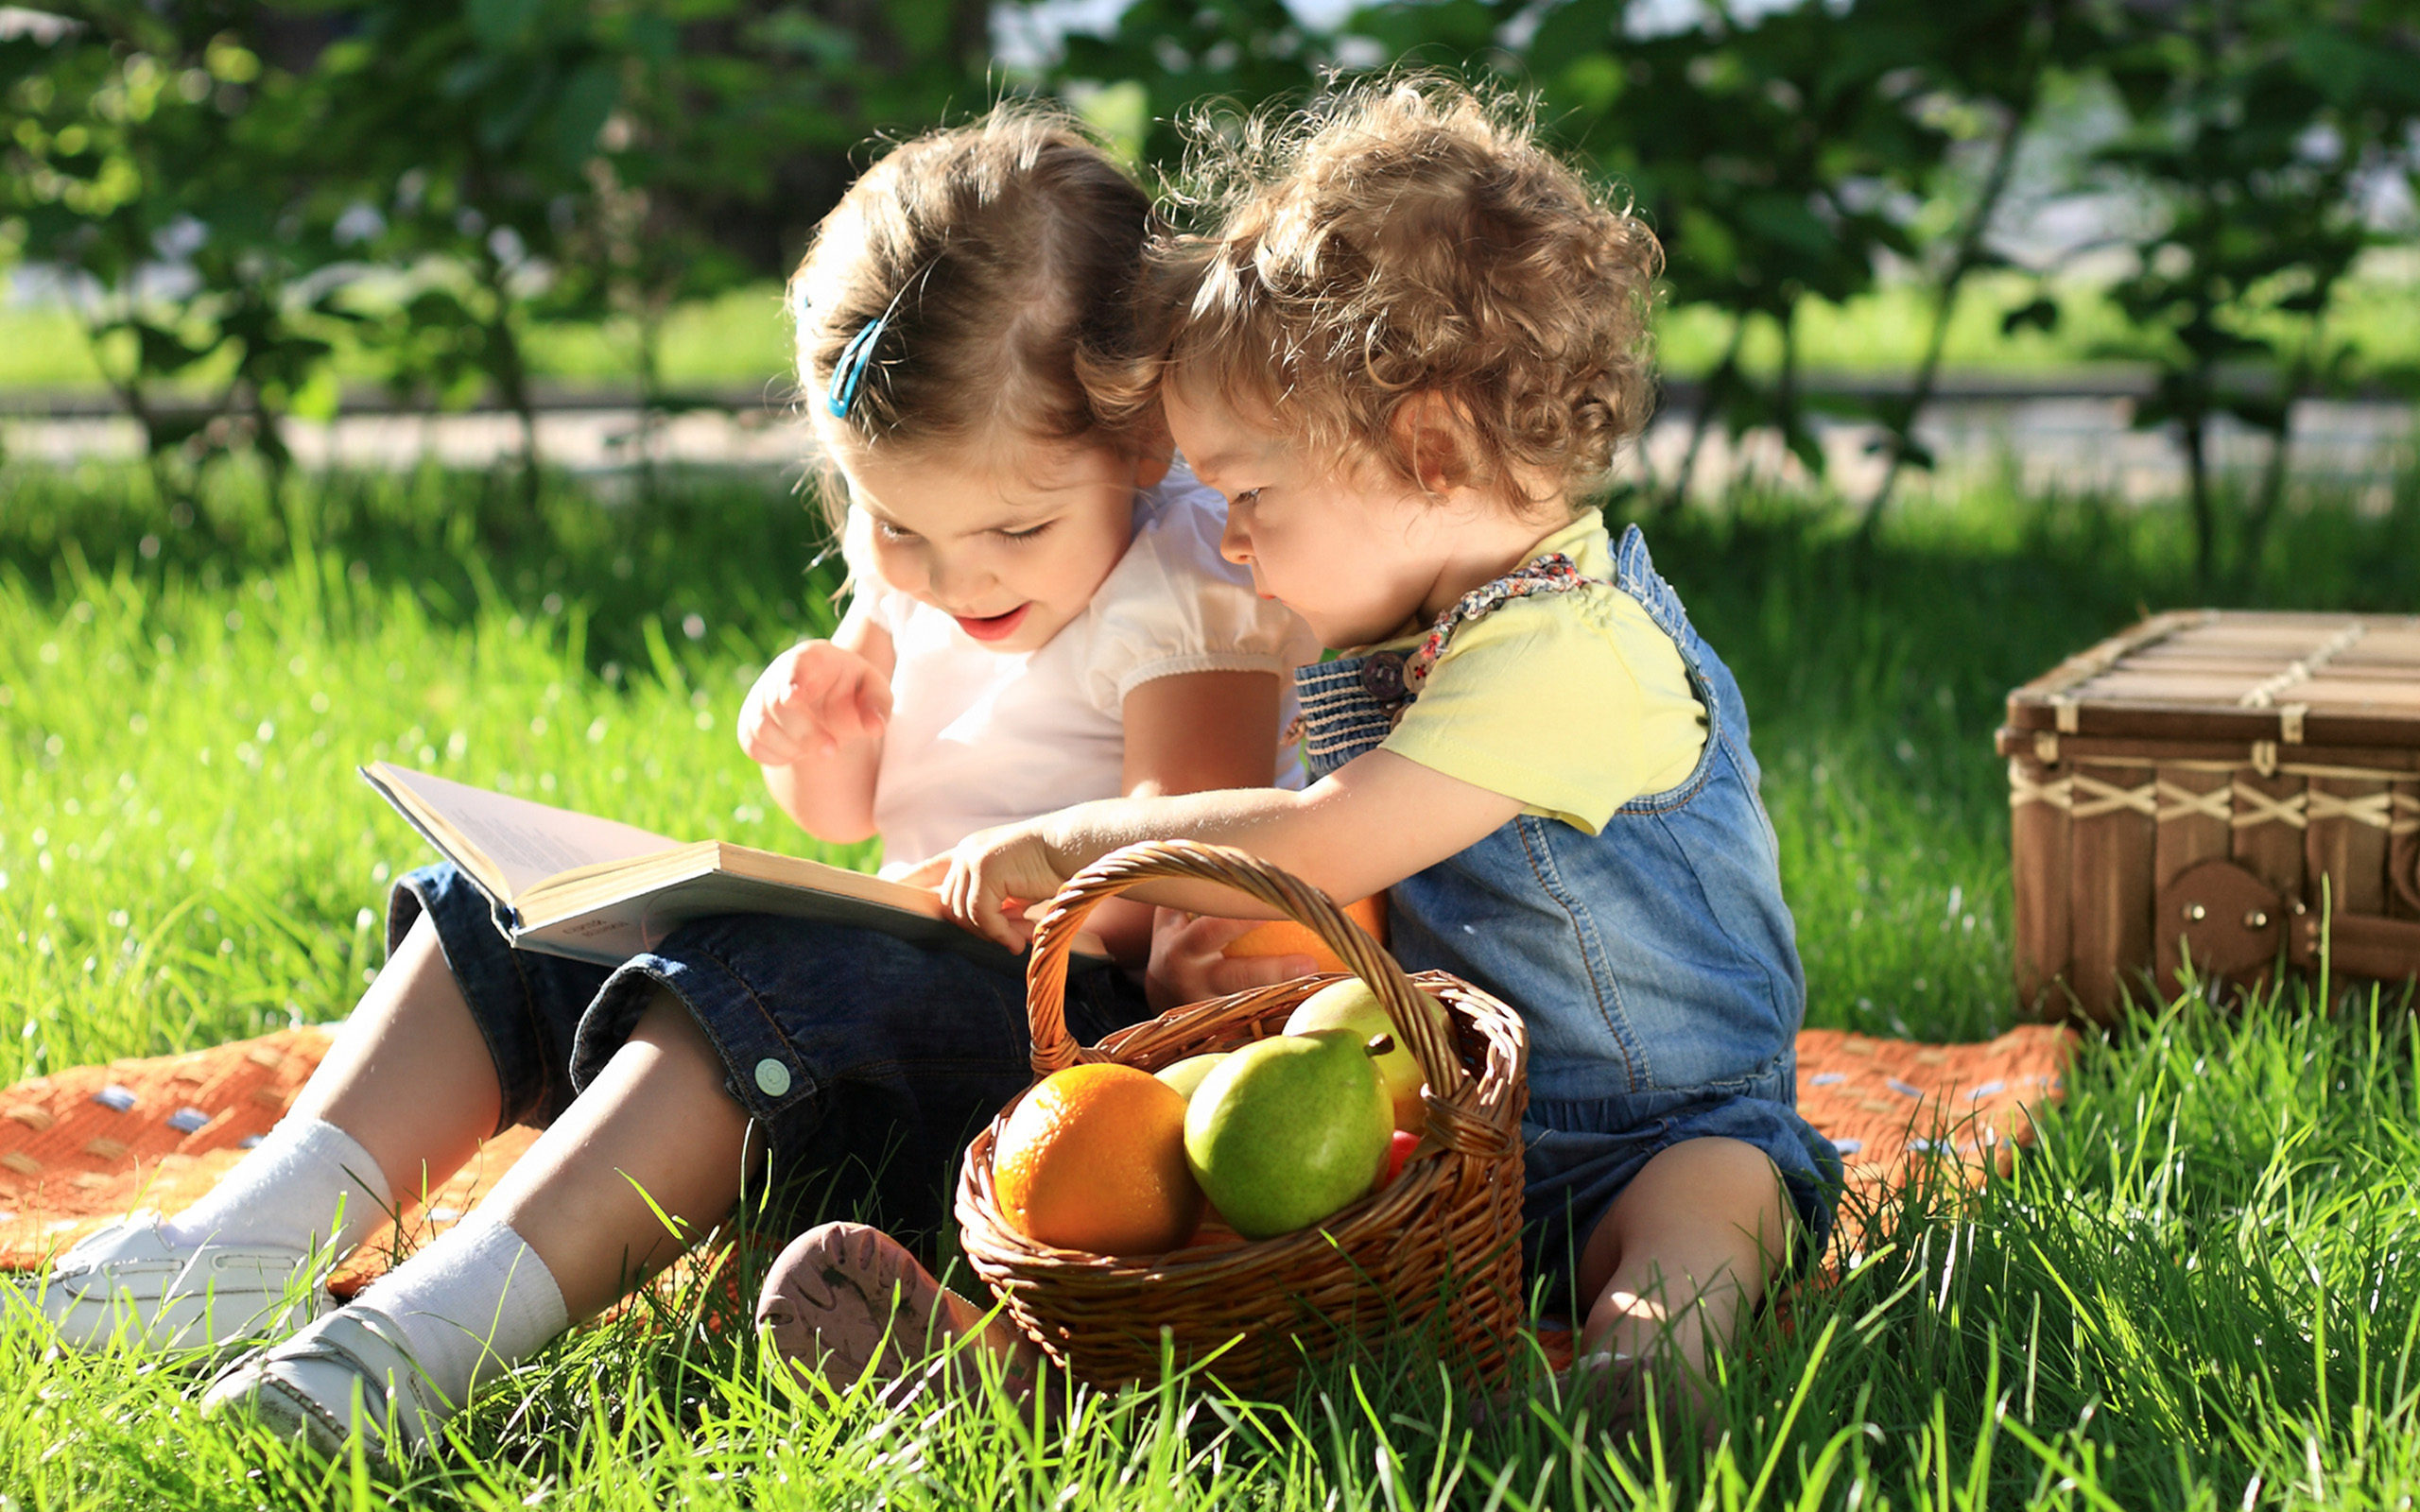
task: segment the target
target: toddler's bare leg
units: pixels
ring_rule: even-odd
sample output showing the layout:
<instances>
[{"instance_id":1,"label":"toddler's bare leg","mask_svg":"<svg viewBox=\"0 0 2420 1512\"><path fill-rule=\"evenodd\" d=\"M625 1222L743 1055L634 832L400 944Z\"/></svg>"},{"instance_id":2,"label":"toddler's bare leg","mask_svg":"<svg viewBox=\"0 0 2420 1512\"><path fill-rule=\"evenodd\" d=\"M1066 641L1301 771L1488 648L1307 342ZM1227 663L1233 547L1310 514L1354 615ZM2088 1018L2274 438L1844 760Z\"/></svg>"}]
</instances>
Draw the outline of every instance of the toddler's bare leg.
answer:
<instances>
[{"instance_id":1,"label":"toddler's bare leg","mask_svg":"<svg viewBox=\"0 0 2420 1512\"><path fill-rule=\"evenodd\" d=\"M1709 1349L1728 1342L1739 1319L1760 1300L1787 1248L1794 1218L1784 1185L1771 1159L1752 1144L1731 1139L1706 1138L1679 1143L1653 1157L1616 1201L1589 1238L1579 1263L1582 1295L1594 1299L1580 1332L1581 1356L1608 1352L1652 1373L1658 1361L1677 1361L1685 1370L1659 1373L1660 1391L1690 1390L1704 1373Z\"/></svg>"},{"instance_id":2,"label":"toddler's bare leg","mask_svg":"<svg viewBox=\"0 0 2420 1512\"><path fill-rule=\"evenodd\" d=\"M739 1195L747 1170L763 1153L750 1139L751 1117L725 1091L723 1063L683 1005L659 991L620 1051L499 1183L482 1209L516 1231L551 1271L570 1318L584 1318L617 1299L647 1274L667 1263L728 1213ZM649 1204L683 1226L676 1238Z\"/></svg>"},{"instance_id":3,"label":"toddler's bare leg","mask_svg":"<svg viewBox=\"0 0 2420 1512\"><path fill-rule=\"evenodd\" d=\"M502 1094L491 1054L438 944L434 929L424 915L411 928L296 1100L292 1115L322 1119L349 1135L376 1160L398 1204L415 1201L424 1187L441 1183L464 1163L497 1124Z\"/></svg>"}]
</instances>

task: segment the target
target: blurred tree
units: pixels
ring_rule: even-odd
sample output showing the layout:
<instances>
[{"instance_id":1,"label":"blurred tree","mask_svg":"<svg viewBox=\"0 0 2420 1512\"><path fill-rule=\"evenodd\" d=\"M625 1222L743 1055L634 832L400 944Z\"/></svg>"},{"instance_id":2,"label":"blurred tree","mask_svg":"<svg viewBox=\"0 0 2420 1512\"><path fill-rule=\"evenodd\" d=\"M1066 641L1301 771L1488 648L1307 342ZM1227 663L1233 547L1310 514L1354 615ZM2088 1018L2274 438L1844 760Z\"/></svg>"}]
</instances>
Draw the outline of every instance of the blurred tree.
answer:
<instances>
[{"instance_id":1,"label":"blurred tree","mask_svg":"<svg viewBox=\"0 0 2420 1512\"><path fill-rule=\"evenodd\" d=\"M548 292L588 191L587 168L605 123L620 99L624 60L651 40L644 13L590 8L574 0L451 0L406 5L370 0L344 8L347 30L320 52L309 77L315 88L344 108L331 111L311 147L320 161L349 175L358 197L355 220L363 252L406 276L403 287L381 315L378 335L391 359L390 381L399 390L452 390L482 379L522 422L527 490L535 497L538 455L535 408L525 348L531 302Z\"/></svg>"},{"instance_id":2,"label":"blurred tree","mask_svg":"<svg viewBox=\"0 0 2420 1512\"><path fill-rule=\"evenodd\" d=\"M143 435L164 492L182 488L169 470L248 442L279 466L287 459L278 418L314 387L331 349L324 331L341 314L309 276L334 257L321 213L329 187L310 171L299 145L312 132L317 103L302 81L246 44L263 11L245 0L156 7L130 0L87 0L72 23L16 26L0 43L0 218L19 256L42 262L80 288L75 302L99 369ZM159 385L179 374L212 385L215 396L200 409L163 402Z\"/></svg>"},{"instance_id":3,"label":"blurred tree","mask_svg":"<svg viewBox=\"0 0 2420 1512\"><path fill-rule=\"evenodd\" d=\"M1930 193L1958 202L1951 229L1921 254L1932 285L1933 317L1921 357L1906 392L1878 402L1884 475L1864 504L1858 534L1871 539L1905 466L1931 467L1932 457L1913 437L1914 424L1935 392L1946 338L1961 290L1972 273L2006 265L1988 239L2010 184L2020 144L2057 70L2079 67L2098 52L2101 38L2083 0L1974 0L1962 6L1941 7L1915 0L1864 0L1858 9L1869 24L1897 33L1896 50L1917 60L1931 94L1924 108L1954 139L1975 149L1969 185L1954 171L1934 174ZM2039 321L2044 305L2029 306L2024 318Z\"/></svg>"},{"instance_id":4,"label":"blurred tree","mask_svg":"<svg viewBox=\"0 0 2420 1512\"><path fill-rule=\"evenodd\" d=\"M2364 214L2364 188L2380 174L2412 178L2415 124L2420 124L2420 28L2409 5L2388 0L2148 0L2112 13L2110 45L2101 62L2131 117L2128 133L2100 155L2102 163L2151 196L2160 212L2134 246L2135 266L2111 291L2135 329L2110 354L2147 358L2157 367L2155 389L2133 416L2137 428L2176 425L2187 462L2199 576L2206 591L2220 583L2223 563L2210 453L2212 421L2225 413L2268 435L2271 461L2240 523L2234 558L2238 578L2250 573L2284 489L2295 399L2342 379L2344 350L2328 342L2327 314L2345 275L2379 236Z\"/></svg>"},{"instance_id":5,"label":"blurred tree","mask_svg":"<svg viewBox=\"0 0 2420 1512\"><path fill-rule=\"evenodd\" d=\"M277 419L303 391L330 410L328 326L354 321L401 393L443 401L484 388L519 416L532 489L538 438L526 335L532 318L620 317L629 322L648 408L679 407L662 384L656 335L674 302L782 272L853 174L852 157L873 131L905 134L989 103L987 11L978 0L210 0L174 6L92 0L73 24L11 31L0 43L8 84L0 101L0 222L24 256L84 277L99 291L88 322L114 392L145 427L154 454L248 440L282 462ZM200 418L155 401L162 381L225 373L223 399Z\"/></svg>"},{"instance_id":6,"label":"blurred tree","mask_svg":"<svg viewBox=\"0 0 2420 1512\"><path fill-rule=\"evenodd\" d=\"M281 414L331 409L330 336L350 320L401 391L449 403L487 390L519 414L533 477L537 430L525 338L534 318L605 319L627 333L650 417L697 402L668 390L658 355L662 322L677 302L783 272L863 159L864 141L974 113L1004 88L982 0L84 0L71 23L0 29L0 250L55 266L97 291L82 307L105 371L157 457L202 456L246 442L282 461ZM2162 209L2117 298L2162 377L2137 422L2180 427L2207 574L2217 562L2207 428L2223 412L2271 432L2272 464L2240 524L2248 556L2283 493L2291 395L2342 377L2325 322L2337 285L2376 235L2360 215L2364 183L2411 169L2420 70L2408 0L1801 0L1775 9L1711 0L1685 13L1630 0L1448 0L1363 8L1330 27L1306 25L1280 0L1132 0L1101 33L1070 33L1028 85L1141 103L1135 143L1148 163L1175 168L1178 116L1211 98L1250 109L1299 99L1335 72L1414 62L1536 91L1547 129L1593 170L1624 185L1668 245L1670 301L1721 311L1729 335L1701 389L1668 502L1683 498L1707 436L1771 425L1812 473L1824 465L1799 370L1798 301L1853 299L1890 259L1929 276L1936 301L1908 391L1880 403L1886 480L1868 504L1869 527L1905 465L1927 463L1912 428L1936 383L1950 314L1964 282L1995 262L1989 228L2047 80L2106 75L2128 112L2129 132L2098 161ZM1778 335L1778 369L1754 371L1742 356L1757 330ZM213 394L199 416L160 401L167 383ZM1005 19L1048 14L1047 0L1003 0ZM2042 324L2057 313L2043 300L2010 317Z\"/></svg>"},{"instance_id":7,"label":"blurred tree","mask_svg":"<svg viewBox=\"0 0 2420 1512\"><path fill-rule=\"evenodd\" d=\"M1178 124L1188 110L1217 101L1246 110L1302 100L1336 63L1335 35L1301 22L1281 0L1131 0L1105 35L1078 30L1063 37L1063 56L1053 60L1047 74L1060 87L1123 83L1141 86L1147 123L1140 141L1143 162L1171 173L1178 167L1183 147ZM1485 10L1478 0L1453 0L1449 5L1420 7L1419 28L1433 27L1466 10Z\"/></svg>"},{"instance_id":8,"label":"blurred tree","mask_svg":"<svg viewBox=\"0 0 2420 1512\"><path fill-rule=\"evenodd\" d=\"M631 330L645 428L662 415L720 402L668 392L659 361L662 324L677 303L790 271L814 226L853 178L872 131L903 135L954 115L968 115L990 101L988 12L979 0L897 0L884 7L845 0L812 7L762 0L683 0L635 32L622 95L586 164L588 195L564 247L553 308L566 314L617 318Z\"/></svg>"},{"instance_id":9,"label":"blurred tree","mask_svg":"<svg viewBox=\"0 0 2420 1512\"><path fill-rule=\"evenodd\" d=\"M1912 6L1861 5L1841 9L1818 0L1744 19L1720 4L1707 7L1703 24L1643 37L1632 28L1629 0L1568 0L1545 13L1527 47L1556 129L1602 173L1626 183L1666 243L1672 301L1713 305L1727 316L1730 338L1702 389L1684 458L1665 493L1668 509L1685 499L1704 437L1718 421L1733 435L1769 424L1814 477L1825 470L1800 382L1794 308L1806 294L1841 302L1871 287L1883 251L1912 259L1909 204L1940 166L1949 136L1922 104L1932 82L1923 43L1953 32ZM1778 331L1782 361L1770 383L1754 378L1740 361L1749 333L1760 318Z\"/></svg>"}]
</instances>

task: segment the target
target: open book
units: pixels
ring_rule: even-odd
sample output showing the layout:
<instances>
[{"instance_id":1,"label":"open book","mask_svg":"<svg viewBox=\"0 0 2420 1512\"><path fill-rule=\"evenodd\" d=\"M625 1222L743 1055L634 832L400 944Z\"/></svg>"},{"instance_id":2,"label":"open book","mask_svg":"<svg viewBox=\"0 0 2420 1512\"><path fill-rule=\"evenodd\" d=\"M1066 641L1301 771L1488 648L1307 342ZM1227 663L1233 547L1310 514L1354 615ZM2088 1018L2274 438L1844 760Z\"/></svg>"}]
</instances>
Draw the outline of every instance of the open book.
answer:
<instances>
[{"instance_id":1,"label":"open book","mask_svg":"<svg viewBox=\"0 0 2420 1512\"><path fill-rule=\"evenodd\" d=\"M515 947L612 965L654 948L676 926L693 919L728 914L769 914L876 929L928 947L945 948L1002 966L1015 960L1001 947L955 924L934 892L817 862L714 840L685 843L621 823L514 798L381 763L372 763L360 772L427 840L502 905ZM1078 949L1098 954L1099 941L1085 935Z\"/></svg>"}]
</instances>

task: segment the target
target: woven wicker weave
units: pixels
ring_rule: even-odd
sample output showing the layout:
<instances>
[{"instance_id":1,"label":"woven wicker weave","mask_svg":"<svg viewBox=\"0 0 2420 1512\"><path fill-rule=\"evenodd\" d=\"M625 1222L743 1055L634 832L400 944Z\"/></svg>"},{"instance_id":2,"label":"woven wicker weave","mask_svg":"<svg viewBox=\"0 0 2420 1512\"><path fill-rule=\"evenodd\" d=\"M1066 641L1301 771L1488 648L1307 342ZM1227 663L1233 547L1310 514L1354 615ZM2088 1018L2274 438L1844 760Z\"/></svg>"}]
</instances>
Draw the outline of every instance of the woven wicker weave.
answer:
<instances>
[{"instance_id":1,"label":"woven wicker weave","mask_svg":"<svg viewBox=\"0 0 2420 1512\"><path fill-rule=\"evenodd\" d=\"M1068 942L1097 902L1150 879L1178 878L1226 884L1311 928L1376 991L1426 1074L1429 1134L1397 1180L1310 1228L1253 1243L1212 1225L1188 1246L1162 1256L1111 1257L1041 1246L1004 1223L993 1189L993 1147L1015 1101L970 1145L956 1200L965 1255L1017 1324L1079 1378L1103 1387L1158 1375L1165 1342L1178 1363L1196 1361L1238 1391L1283 1393L1306 1359L1324 1357L1350 1340L1426 1340L1486 1376L1499 1372L1525 1314L1518 1238L1523 1187L1520 1122L1526 1104L1526 1033L1517 1013L1443 972L1410 978L1323 894L1239 850L1179 841L1131 846L1071 878L1037 928L1028 976L1033 1064L1038 1077L1080 1061L1113 1060L1153 1071L1193 1055L1230 1049L1276 1033L1298 1004L1337 976L1322 975L1198 1004L1114 1034L1090 1050L1074 1044L1063 1015ZM1455 1035L1450 1045L1417 1004L1414 983L1451 1009Z\"/></svg>"}]
</instances>

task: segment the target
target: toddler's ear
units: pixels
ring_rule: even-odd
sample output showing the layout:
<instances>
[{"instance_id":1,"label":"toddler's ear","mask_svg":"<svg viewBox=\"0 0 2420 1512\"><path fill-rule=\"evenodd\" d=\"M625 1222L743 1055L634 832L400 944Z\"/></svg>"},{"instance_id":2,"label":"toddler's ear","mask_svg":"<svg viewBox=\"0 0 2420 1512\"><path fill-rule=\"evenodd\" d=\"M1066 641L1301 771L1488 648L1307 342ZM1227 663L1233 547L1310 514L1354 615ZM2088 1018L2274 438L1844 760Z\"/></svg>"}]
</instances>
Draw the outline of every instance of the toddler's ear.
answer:
<instances>
[{"instance_id":1,"label":"toddler's ear","mask_svg":"<svg viewBox=\"0 0 2420 1512\"><path fill-rule=\"evenodd\" d=\"M1392 422L1399 453L1422 490L1432 495L1442 495L1469 483L1474 474L1470 430L1465 419L1444 395L1430 390L1409 399L1396 410Z\"/></svg>"}]
</instances>

